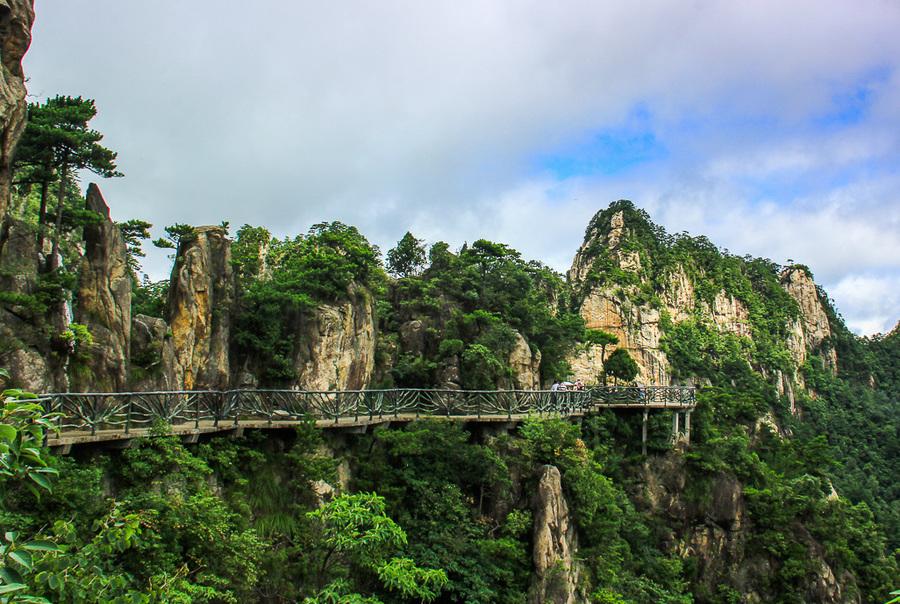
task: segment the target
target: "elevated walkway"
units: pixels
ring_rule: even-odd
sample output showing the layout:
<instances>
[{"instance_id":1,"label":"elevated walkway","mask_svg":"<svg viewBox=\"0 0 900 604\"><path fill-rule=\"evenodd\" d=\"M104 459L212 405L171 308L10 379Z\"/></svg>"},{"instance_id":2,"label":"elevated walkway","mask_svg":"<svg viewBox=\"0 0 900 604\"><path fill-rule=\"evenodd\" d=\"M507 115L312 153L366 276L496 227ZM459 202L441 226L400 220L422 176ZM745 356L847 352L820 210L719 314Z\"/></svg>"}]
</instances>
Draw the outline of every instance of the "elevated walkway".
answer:
<instances>
[{"instance_id":1,"label":"elevated walkway","mask_svg":"<svg viewBox=\"0 0 900 604\"><path fill-rule=\"evenodd\" d=\"M579 417L605 408L643 410L645 443L647 417L651 410L673 410L673 439L682 435L689 439L691 410L696 406L695 389L686 387L597 387L579 391L492 390L488 391L420 389L329 391L273 390L175 391L119 393L54 393L41 396L46 411L57 414L58 433L48 436L47 446L62 448L65 453L74 445L128 440L149 434L153 425L159 422L169 424L173 433L192 440L203 434L240 430L247 428L276 429L290 428L310 419L323 429L360 429L388 422L407 422L426 417L463 422L519 422L534 416ZM679 430L679 415L684 417L684 432Z\"/></svg>"}]
</instances>

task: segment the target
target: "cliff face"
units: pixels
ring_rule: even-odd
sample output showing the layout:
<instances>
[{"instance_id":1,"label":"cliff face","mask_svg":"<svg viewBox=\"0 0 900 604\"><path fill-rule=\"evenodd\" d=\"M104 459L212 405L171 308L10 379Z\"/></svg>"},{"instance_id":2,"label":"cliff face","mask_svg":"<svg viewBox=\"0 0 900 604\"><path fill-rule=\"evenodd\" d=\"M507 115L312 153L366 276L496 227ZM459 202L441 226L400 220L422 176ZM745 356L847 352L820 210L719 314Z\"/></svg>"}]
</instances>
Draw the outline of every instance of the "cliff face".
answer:
<instances>
[{"instance_id":1,"label":"cliff face","mask_svg":"<svg viewBox=\"0 0 900 604\"><path fill-rule=\"evenodd\" d=\"M0 0L0 220L6 215L9 197L10 173L13 152L24 127L26 116L26 91L22 60L31 43L31 27L34 19L33 0Z\"/></svg>"},{"instance_id":2,"label":"cliff face","mask_svg":"<svg viewBox=\"0 0 900 604\"><path fill-rule=\"evenodd\" d=\"M533 350L523 336L515 331L516 340L508 359L508 363L513 372L513 382L510 386L515 389L534 390L541 388L540 370L541 360L541 351Z\"/></svg>"},{"instance_id":3,"label":"cliff face","mask_svg":"<svg viewBox=\"0 0 900 604\"><path fill-rule=\"evenodd\" d=\"M73 378L73 387L77 390L121 391L126 389L131 335L131 277L127 264L127 251L124 239L117 225L110 219L108 207L98 187L92 183L88 187L86 202L87 208L101 215L102 221L84 228L85 249L80 268L75 320L87 326L93 338L88 365L90 376Z\"/></svg>"},{"instance_id":4,"label":"cliff face","mask_svg":"<svg viewBox=\"0 0 900 604\"><path fill-rule=\"evenodd\" d=\"M800 309L800 317L792 323L788 344L795 362L799 366L805 362L810 351L818 351L832 335L828 316L820 299L817 287L808 271L802 267L789 267L782 272L781 281L786 290L797 303ZM834 373L837 369L837 358L834 349L826 346L821 352L826 364Z\"/></svg>"},{"instance_id":5,"label":"cliff face","mask_svg":"<svg viewBox=\"0 0 900 604\"><path fill-rule=\"evenodd\" d=\"M554 466L543 466L534 499L534 521L532 554L534 573L528 596L528 604L574 604L587 601L578 594L579 574L576 559L577 545L576 528L570 516L568 505L563 493L560 470Z\"/></svg>"},{"instance_id":6,"label":"cliff face","mask_svg":"<svg viewBox=\"0 0 900 604\"><path fill-rule=\"evenodd\" d=\"M229 384L229 345L230 323L229 312L234 293L234 285L231 261L231 243L222 227L208 226L195 228L194 236L180 242L170 284L168 303L169 319L175 362L175 382L180 389L226 389Z\"/></svg>"},{"instance_id":7,"label":"cliff face","mask_svg":"<svg viewBox=\"0 0 900 604\"><path fill-rule=\"evenodd\" d=\"M665 546L683 558L691 558L696 566L695 592L701 601L710 601L721 583L726 582L742 593L741 602L756 603L775 601L780 594L772 592L769 587L775 567L763 551L750 545L755 529L748 517L743 485L731 475L718 474L711 479L706 502L698 503L685 496L687 476L682 457L674 455L651 459L644 465L638 503L653 514L658 515L669 529ZM826 604L860 603L854 578L847 574L837 577L826 561L821 545L804 530L798 529L802 545L806 548L814 570L805 576L802 589L805 593L805 601Z\"/></svg>"},{"instance_id":8,"label":"cliff face","mask_svg":"<svg viewBox=\"0 0 900 604\"><path fill-rule=\"evenodd\" d=\"M374 371L375 355L375 322L374 303L370 293L357 286L351 286L348 301L340 303L320 305L312 315L304 319L297 335L295 361L296 378L293 386L300 389L317 390L339 389L344 390L362 389L368 384Z\"/></svg>"},{"instance_id":9,"label":"cliff face","mask_svg":"<svg viewBox=\"0 0 900 604\"><path fill-rule=\"evenodd\" d=\"M160 318L138 314L133 316L131 328L129 389L133 391L151 391L178 390L182 385L177 381L176 372L177 365L173 341L168 324Z\"/></svg>"},{"instance_id":10,"label":"cliff face","mask_svg":"<svg viewBox=\"0 0 900 604\"><path fill-rule=\"evenodd\" d=\"M34 230L25 223L6 216L0 227L0 291L7 297L0 306L0 365L8 369L13 384L33 392L47 392L65 388L65 383L56 382L65 375L55 365L46 333L40 327L41 318L38 311L25 302L36 293L38 286L39 257Z\"/></svg>"},{"instance_id":11,"label":"cliff face","mask_svg":"<svg viewBox=\"0 0 900 604\"><path fill-rule=\"evenodd\" d=\"M647 243L636 240L635 225L629 224L627 212L619 209L605 221L595 217L568 273L569 282L581 293L580 313L588 328L604 330L618 336L619 344L607 347L606 355L617 348L625 348L635 360L639 368L638 383L650 385L669 385L675 382L670 362L662 346L664 316L673 324L688 320L697 320L712 327L719 332L746 338L752 338L751 315L746 303L723 287L717 291L700 291L684 265L675 261L655 284L650 283L645 265L653 261L653 252L641 247ZM800 314L786 329L785 347L790 351L796 368L803 364L810 352L818 349L830 334L828 320L814 284L805 270L788 268L782 276L783 289L798 303ZM577 350L568 359L576 376L591 379L602 372L601 349L596 346ZM789 375L775 376L779 390L792 396L792 387L801 380L795 370ZM836 359L833 350L827 353L830 364L836 367ZM598 274L617 276L615 280L598 278Z\"/></svg>"}]
</instances>

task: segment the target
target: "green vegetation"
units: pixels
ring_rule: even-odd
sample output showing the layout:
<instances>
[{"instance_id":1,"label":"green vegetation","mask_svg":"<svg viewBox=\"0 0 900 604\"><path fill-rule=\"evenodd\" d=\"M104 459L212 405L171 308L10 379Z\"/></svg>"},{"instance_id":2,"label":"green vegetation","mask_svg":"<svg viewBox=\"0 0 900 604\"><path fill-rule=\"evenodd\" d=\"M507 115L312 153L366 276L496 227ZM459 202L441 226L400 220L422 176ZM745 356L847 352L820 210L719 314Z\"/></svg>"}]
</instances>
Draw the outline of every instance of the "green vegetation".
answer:
<instances>
[{"instance_id":1,"label":"green vegetation","mask_svg":"<svg viewBox=\"0 0 900 604\"><path fill-rule=\"evenodd\" d=\"M262 384L283 385L295 377L293 364L298 326L318 304L343 302L367 296L366 289L370 291L379 287L384 277L379 258L379 250L365 239L356 228L338 222L315 224L305 236L281 240L273 239L265 229L246 225L238 230L232 256L238 282L238 297L234 321L233 338L236 354L254 360Z\"/></svg>"},{"instance_id":2,"label":"green vegetation","mask_svg":"<svg viewBox=\"0 0 900 604\"><path fill-rule=\"evenodd\" d=\"M116 153L99 145L104 135L89 128L88 123L96 116L97 110L93 100L87 100L80 97L56 96L41 104L33 103L28 106L28 119L26 129L16 149L15 166L17 183L40 186L40 203L38 215L38 249L41 249L48 218L48 202L51 184L55 184L57 196L52 248L49 265L50 271L58 268L58 254L69 197L69 186L77 171L85 169L103 177L121 176L115 165Z\"/></svg>"},{"instance_id":3,"label":"green vegetation","mask_svg":"<svg viewBox=\"0 0 900 604\"><path fill-rule=\"evenodd\" d=\"M387 295L388 304L379 305L379 324L383 348L392 352L381 362L389 367L383 385L418 386L441 385L448 368L455 368L459 373L460 385L469 388L516 387L508 360L519 335L526 340L533 353L541 353L540 375L543 382L568 377L567 354L584 335L584 322L572 309L570 292L561 276L537 262L525 262L517 251L503 244L479 240L453 254L443 241L431 245L428 266L421 271L412 271L391 283ZM421 327L417 338L401 337L406 329L417 322ZM418 241L410 234L392 252Z\"/></svg>"},{"instance_id":4,"label":"green vegetation","mask_svg":"<svg viewBox=\"0 0 900 604\"><path fill-rule=\"evenodd\" d=\"M668 414L651 415L648 460L640 455L640 416L607 411L574 423L557 419L528 421L509 434L428 421L328 440L309 423L288 434L254 432L185 446L163 427L128 450L53 459L40 445L52 420L28 402L9 403L0 424L0 516L4 530L0 601L121 602L475 602L522 603L532 584L532 496L546 464L558 467L578 538L579 590L593 602L735 602L752 589L763 601L791 603L812 600L810 584L825 562L851 598L880 603L895 586L899 527L896 400L900 334L861 340L849 333L822 293L833 334L798 368L786 344L799 307L783 288L781 268L768 260L733 256L700 237L666 234L629 202L620 201L597 215L589 227L588 280L579 292L553 271L503 244L480 239L453 252L443 241L429 246L407 232L382 264L379 251L355 228L338 222L315 224L306 235L276 240L265 228L246 225L237 230L231 253L237 291L231 313L232 358L257 376L263 388L292 385L299 351L321 305L348 305L377 316L376 386L518 388L511 354L537 364L543 383L569 377L568 356L584 347L599 346L603 379L621 385L637 378L637 364L608 332L586 328L577 308L589 288L599 287L614 300L659 312L663 349L675 380L702 384L690 448L671 454ZM32 292L0 294L3 305L36 320L67 299L77 276L61 267L39 276ZM165 318L169 285L145 281L134 284L133 312ZM92 340L84 326L74 324L51 336L74 368ZM150 225L140 220L121 223L134 271ZM157 244L177 249L195 235L194 226L175 224ZM737 326L716 325L713 307L741 307ZM606 247L611 216L622 211L625 223L613 251ZM675 319L666 306L678 282L688 282ZM131 361L138 372L158 363L157 349ZM803 378L808 389L785 390L783 376ZM63 237L77 243L77 227Z\"/></svg>"}]
</instances>

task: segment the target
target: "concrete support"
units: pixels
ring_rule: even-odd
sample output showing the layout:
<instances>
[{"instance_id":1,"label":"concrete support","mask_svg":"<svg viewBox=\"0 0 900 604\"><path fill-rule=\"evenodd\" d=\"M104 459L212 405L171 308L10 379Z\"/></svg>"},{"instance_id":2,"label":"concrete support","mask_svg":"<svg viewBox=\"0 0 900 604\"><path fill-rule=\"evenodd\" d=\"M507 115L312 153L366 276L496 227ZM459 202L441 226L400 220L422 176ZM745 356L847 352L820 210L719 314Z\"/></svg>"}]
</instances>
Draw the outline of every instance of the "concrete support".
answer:
<instances>
[{"instance_id":1,"label":"concrete support","mask_svg":"<svg viewBox=\"0 0 900 604\"><path fill-rule=\"evenodd\" d=\"M648 424L649 410L645 408L643 411L642 424L642 455L646 456L647 454Z\"/></svg>"},{"instance_id":2,"label":"concrete support","mask_svg":"<svg viewBox=\"0 0 900 604\"><path fill-rule=\"evenodd\" d=\"M678 410L673 412L672 437L672 442L677 444L679 437L679 420L680 418Z\"/></svg>"},{"instance_id":3,"label":"concrete support","mask_svg":"<svg viewBox=\"0 0 900 604\"><path fill-rule=\"evenodd\" d=\"M687 444L690 444L691 432L691 410L687 410L685 413L685 439Z\"/></svg>"}]
</instances>

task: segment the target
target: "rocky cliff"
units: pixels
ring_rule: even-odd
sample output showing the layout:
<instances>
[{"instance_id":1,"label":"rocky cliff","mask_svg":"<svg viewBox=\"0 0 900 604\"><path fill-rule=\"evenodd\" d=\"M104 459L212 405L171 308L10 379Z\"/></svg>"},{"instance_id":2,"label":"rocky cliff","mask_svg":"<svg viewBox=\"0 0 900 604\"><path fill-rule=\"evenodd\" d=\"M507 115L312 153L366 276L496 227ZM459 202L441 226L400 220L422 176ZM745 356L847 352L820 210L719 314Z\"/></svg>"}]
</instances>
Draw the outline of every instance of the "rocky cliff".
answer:
<instances>
[{"instance_id":1,"label":"rocky cliff","mask_svg":"<svg viewBox=\"0 0 900 604\"><path fill-rule=\"evenodd\" d=\"M79 270L79 282L76 297L75 320L88 328L93 340L86 363L88 371L86 375L73 376L73 389L78 390L123 391L127 386L131 333L131 298L132 278L127 262L126 243L118 227L110 218L109 209L97 185L90 183L86 198L86 207L100 215L101 220L84 228L84 253Z\"/></svg>"},{"instance_id":2,"label":"rocky cliff","mask_svg":"<svg viewBox=\"0 0 900 604\"><path fill-rule=\"evenodd\" d=\"M26 116L26 96L25 77L22 67L22 60L31 43L31 27L34 19L33 0L0 0L0 220L6 215L9 196L11 162L15 146L24 128Z\"/></svg>"},{"instance_id":3,"label":"rocky cliff","mask_svg":"<svg viewBox=\"0 0 900 604\"><path fill-rule=\"evenodd\" d=\"M515 332L515 343L508 359L508 363L513 373L511 387L516 389L535 390L541 389L541 376L540 369L542 356L540 350L532 349L521 333Z\"/></svg>"},{"instance_id":4,"label":"rocky cliff","mask_svg":"<svg viewBox=\"0 0 900 604\"><path fill-rule=\"evenodd\" d=\"M771 295L765 292L748 292L749 285L737 285L717 274L721 266L707 267L703 256L710 253L711 244L702 237L691 241L695 251L679 255L678 238L673 239L634 210L629 202L618 202L594 218L568 272L568 280L579 294L579 311L588 328L608 331L619 338L618 345L607 347L607 355L617 347L626 349L636 361L640 372L636 382L649 385L669 385L677 382L664 346L665 327L690 320L704 324L720 333L750 340L754 337L751 310L744 297ZM792 357L793 369L774 376L780 391L793 398L793 386L801 380L797 371L811 352L826 347L830 333L828 319L808 272L800 268L787 268L782 275L782 288L797 304L797 315L784 328L782 344ZM600 346L578 348L568 359L576 376L591 379L602 371ZM832 367L836 365L834 350L825 351ZM731 265L736 266L742 261L736 258Z\"/></svg>"},{"instance_id":5,"label":"rocky cliff","mask_svg":"<svg viewBox=\"0 0 900 604\"><path fill-rule=\"evenodd\" d=\"M755 604L776 601L781 594L770 590L768 586L775 569L766 551L754 546L752 540L758 537L758 531L748 517L743 484L730 474L715 474L704 490L705 497L701 502L687 495L689 488L685 460L681 456L669 455L649 460L643 467L639 492L636 497L638 504L659 517L668 529L665 546L682 558L694 560L695 570L694 594L702 601L714 601L722 578L727 577L729 584L741 594L740 602ZM813 570L804 576L800 588L805 594L804 601L826 604L854 604L861 601L853 577L844 573L838 578L826 561L822 546L800 525L795 528L798 539L807 552Z\"/></svg>"},{"instance_id":6,"label":"rocky cliff","mask_svg":"<svg viewBox=\"0 0 900 604\"><path fill-rule=\"evenodd\" d=\"M226 389L229 385L229 359L230 307L234 294L234 285L231 261L231 243L224 228L216 226L196 227L193 235L183 239L179 245L170 283L168 302L169 319L175 363L175 383L182 389Z\"/></svg>"},{"instance_id":7,"label":"rocky cliff","mask_svg":"<svg viewBox=\"0 0 900 604\"><path fill-rule=\"evenodd\" d=\"M38 291L39 257L34 230L26 223L7 216L0 226L0 294L3 302L0 306L0 364L10 372L12 383L33 392L47 392L65 388L65 376L59 365L59 357L51 351L51 342L42 326L44 309L35 296Z\"/></svg>"},{"instance_id":8,"label":"rocky cliff","mask_svg":"<svg viewBox=\"0 0 900 604\"><path fill-rule=\"evenodd\" d=\"M569 508L563 493L561 474L557 467L548 465L543 467L534 498L534 518L532 555L534 571L528 597L529 604L574 604L587 600L578 593L579 575L576 559L577 551L576 527L569 514Z\"/></svg>"},{"instance_id":9,"label":"rocky cliff","mask_svg":"<svg viewBox=\"0 0 900 604\"><path fill-rule=\"evenodd\" d=\"M370 293L363 288L352 285L346 302L321 305L302 320L295 346L296 351L294 364L296 375L293 386L300 389L317 390L352 390L366 388L373 374L375 355L375 333L374 302Z\"/></svg>"}]
</instances>

